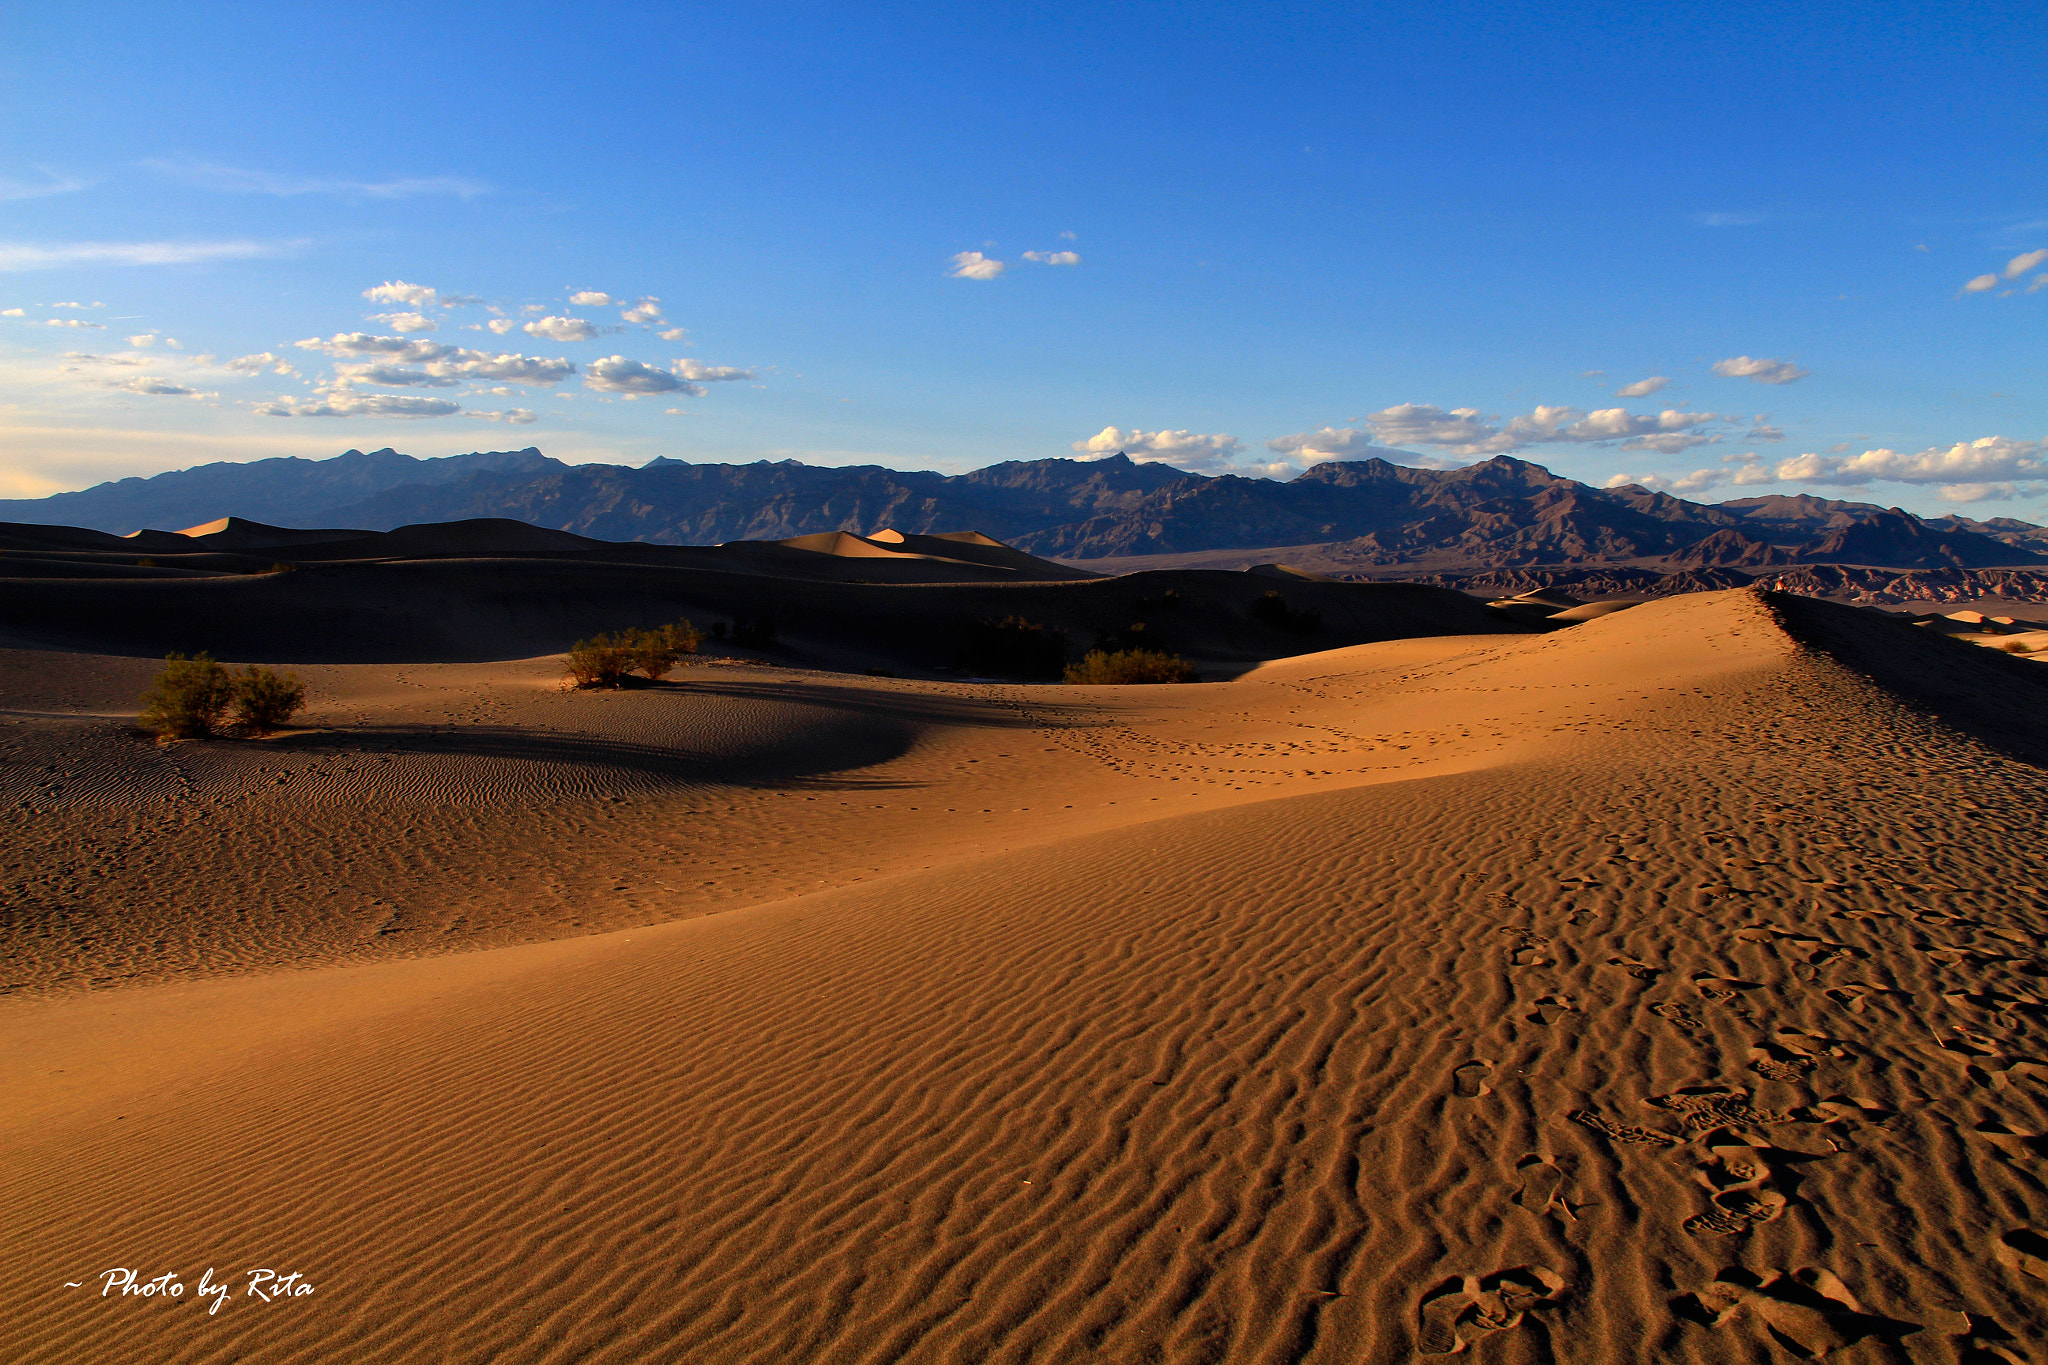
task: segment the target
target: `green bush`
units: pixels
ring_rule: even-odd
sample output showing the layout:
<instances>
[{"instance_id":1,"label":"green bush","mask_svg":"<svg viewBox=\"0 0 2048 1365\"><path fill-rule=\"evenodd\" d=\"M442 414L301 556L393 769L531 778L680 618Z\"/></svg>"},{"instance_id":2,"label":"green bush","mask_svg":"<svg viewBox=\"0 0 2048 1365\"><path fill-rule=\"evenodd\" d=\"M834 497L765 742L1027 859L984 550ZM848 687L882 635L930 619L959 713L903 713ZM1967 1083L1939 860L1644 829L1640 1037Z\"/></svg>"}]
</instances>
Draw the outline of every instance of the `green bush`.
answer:
<instances>
[{"instance_id":1,"label":"green bush","mask_svg":"<svg viewBox=\"0 0 2048 1365\"><path fill-rule=\"evenodd\" d=\"M249 665L234 681L234 704L237 723L248 733L258 735L268 734L284 727L305 703L305 686L295 675L278 673L262 665Z\"/></svg>"},{"instance_id":2,"label":"green bush","mask_svg":"<svg viewBox=\"0 0 2048 1365\"><path fill-rule=\"evenodd\" d=\"M1196 670L1188 661L1177 655L1145 649L1115 651L1091 650L1080 663L1068 666L1063 673L1068 684L1107 685L1169 683L1191 683L1199 680Z\"/></svg>"},{"instance_id":3,"label":"green bush","mask_svg":"<svg viewBox=\"0 0 2048 1365\"><path fill-rule=\"evenodd\" d=\"M140 723L163 739L216 737L231 710L237 727L247 734L264 735L281 728L304 706L305 687L294 675L278 673L263 665L250 665L237 674L203 652L190 658L174 652L166 657L166 665L141 700Z\"/></svg>"},{"instance_id":4,"label":"green bush","mask_svg":"<svg viewBox=\"0 0 2048 1365\"><path fill-rule=\"evenodd\" d=\"M705 635L686 619L653 629L630 628L611 634L601 634L574 643L566 658L566 672L577 688L624 687L632 673L639 672L650 681L660 680L686 655L696 653Z\"/></svg>"},{"instance_id":5,"label":"green bush","mask_svg":"<svg viewBox=\"0 0 2048 1365\"><path fill-rule=\"evenodd\" d=\"M1030 679L1058 679L1065 662L1067 642L1065 633L1015 616L999 619L985 619L970 624L964 633L957 653L956 668L971 674Z\"/></svg>"},{"instance_id":6,"label":"green bush","mask_svg":"<svg viewBox=\"0 0 2048 1365\"><path fill-rule=\"evenodd\" d=\"M236 689L233 674L204 651L191 659L177 652L166 655L166 665L141 699L140 723L164 739L209 737L217 732L235 699Z\"/></svg>"}]
</instances>

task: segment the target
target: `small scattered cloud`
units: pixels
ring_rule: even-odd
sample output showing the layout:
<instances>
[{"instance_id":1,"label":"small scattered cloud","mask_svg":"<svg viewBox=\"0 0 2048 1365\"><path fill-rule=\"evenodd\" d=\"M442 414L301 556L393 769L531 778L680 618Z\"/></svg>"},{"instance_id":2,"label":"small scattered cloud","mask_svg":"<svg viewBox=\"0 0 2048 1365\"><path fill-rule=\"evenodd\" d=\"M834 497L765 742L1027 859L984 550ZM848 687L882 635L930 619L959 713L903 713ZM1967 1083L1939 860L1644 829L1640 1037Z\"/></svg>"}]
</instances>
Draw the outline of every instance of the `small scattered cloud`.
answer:
<instances>
[{"instance_id":1,"label":"small scattered cloud","mask_svg":"<svg viewBox=\"0 0 2048 1365\"><path fill-rule=\"evenodd\" d=\"M679 342L685 340L688 335L687 329L679 328L669 328L656 333L661 339L672 342Z\"/></svg>"},{"instance_id":2,"label":"small scattered cloud","mask_svg":"<svg viewBox=\"0 0 2048 1365\"><path fill-rule=\"evenodd\" d=\"M187 397L207 399L218 395L202 392L194 388L153 377L138 376L108 385L110 387L129 392L149 395Z\"/></svg>"},{"instance_id":3,"label":"small scattered cloud","mask_svg":"<svg viewBox=\"0 0 2048 1365\"><path fill-rule=\"evenodd\" d=\"M1337 428L1326 426L1317 430L1271 438L1265 442L1266 448L1281 458L1276 468L1285 467L1289 473L1323 462L1380 458L1408 465L1435 468L1457 468L1457 462L1390 449L1376 444L1372 434L1355 428Z\"/></svg>"},{"instance_id":4,"label":"small scattered cloud","mask_svg":"<svg viewBox=\"0 0 2048 1365\"><path fill-rule=\"evenodd\" d=\"M595 391L628 394L634 396L670 393L680 393L693 397L703 397L707 390L675 373L618 355L591 362L585 369L584 386Z\"/></svg>"},{"instance_id":5,"label":"small scattered cloud","mask_svg":"<svg viewBox=\"0 0 2048 1365\"><path fill-rule=\"evenodd\" d=\"M1719 212L1704 212L1696 215L1696 220L1703 225L1711 227L1747 226L1760 224L1767 219L1765 214L1752 211L1721 211Z\"/></svg>"},{"instance_id":6,"label":"small scattered cloud","mask_svg":"<svg viewBox=\"0 0 2048 1365\"><path fill-rule=\"evenodd\" d=\"M1997 287L2000 282L1999 276L1995 274L1984 274L1973 278L1965 283L1961 288L1961 293L1979 293L1988 291Z\"/></svg>"},{"instance_id":7,"label":"small scattered cloud","mask_svg":"<svg viewBox=\"0 0 2048 1365\"><path fill-rule=\"evenodd\" d=\"M692 359L678 359L674 365L674 372L685 380L708 382L754 380L757 376L754 370L742 368L705 366Z\"/></svg>"},{"instance_id":8,"label":"small scattered cloud","mask_svg":"<svg viewBox=\"0 0 2048 1365\"><path fill-rule=\"evenodd\" d=\"M452 354L456 348L435 342L354 332L336 334L330 339L310 338L293 343L300 349L321 351L332 356L375 355L394 360L414 363L438 359Z\"/></svg>"},{"instance_id":9,"label":"small scattered cloud","mask_svg":"<svg viewBox=\"0 0 2048 1365\"><path fill-rule=\"evenodd\" d=\"M1652 376L1621 387L1614 391L1617 397L1628 398L1645 396L1659 391L1668 386L1669 378L1662 376Z\"/></svg>"},{"instance_id":10,"label":"small scattered cloud","mask_svg":"<svg viewBox=\"0 0 2048 1365\"><path fill-rule=\"evenodd\" d=\"M89 320L73 318L51 318L45 320L46 325L55 327L72 328L104 329L104 324Z\"/></svg>"},{"instance_id":11,"label":"small scattered cloud","mask_svg":"<svg viewBox=\"0 0 2048 1365\"><path fill-rule=\"evenodd\" d=\"M1042 264L1059 266L1064 265L1078 265L1081 260L1077 252L1069 250L1059 250L1050 252L1028 251L1023 253L1023 259Z\"/></svg>"},{"instance_id":12,"label":"small scattered cloud","mask_svg":"<svg viewBox=\"0 0 2048 1365\"><path fill-rule=\"evenodd\" d=\"M560 342L587 340L597 335L598 331L595 325L584 319L549 315L525 324L523 330L529 334Z\"/></svg>"},{"instance_id":13,"label":"small scattered cloud","mask_svg":"<svg viewBox=\"0 0 2048 1365\"><path fill-rule=\"evenodd\" d=\"M2011 483L1997 483L1976 482L1943 485L1937 489L1938 496L1946 501L1954 503L1968 503L1986 501L2010 501L2018 495L2017 487Z\"/></svg>"},{"instance_id":14,"label":"small scattered cloud","mask_svg":"<svg viewBox=\"0 0 2048 1365\"><path fill-rule=\"evenodd\" d=\"M993 280L1006 269L1005 262L987 257L981 251L963 251L950 258L948 273L949 277L976 280Z\"/></svg>"},{"instance_id":15,"label":"small scattered cloud","mask_svg":"<svg viewBox=\"0 0 2048 1365\"><path fill-rule=\"evenodd\" d=\"M2016 256L2009 261L2003 273L2005 280L2014 280L2048 261L2048 249L2039 249Z\"/></svg>"},{"instance_id":16,"label":"small scattered cloud","mask_svg":"<svg viewBox=\"0 0 2048 1365\"><path fill-rule=\"evenodd\" d=\"M622 308L621 316L628 324L649 325L662 320L663 312L659 298L652 296L644 296Z\"/></svg>"},{"instance_id":17,"label":"small scattered cloud","mask_svg":"<svg viewBox=\"0 0 2048 1365\"><path fill-rule=\"evenodd\" d=\"M131 348L146 349L156 345L157 335L153 332L128 336L127 341Z\"/></svg>"},{"instance_id":18,"label":"small scattered cloud","mask_svg":"<svg viewBox=\"0 0 2048 1365\"><path fill-rule=\"evenodd\" d=\"M383 394L361 394L342 386L326 390L316 401L299 401L288 397L254 408L258 415L285 417L381 417L420 419L454 415L462 411L460 404L450 400Z\"/></svg>"},{"instance_id":19,"label":"small scattered cloud","mask_svg":"<svg viewBox=\"0 0 2048 1365\"><path fill-rule=\"evenodd\" d=\"M385 322L399 333L415 333L438 331L438 321L419 312L400 312L388 314L375 315L376 319Z\"/></svg>"},{"instance_id":20,"label":"small scattered cloud","mask_svg":"<svg viewBox=\"0 0 2048 1365\"><path fill-rule=\"evenodd\" d=\"M0 243L0 271L14 272L88 265L180 265L289 255L306 244L302 241L273 242L240 239L223 241L176 242L85 242L50 245L22 243Z\"/></svg>"},{"instance_id":21,"label":"small scattered cloud","mask_svg":"<svg viewBox=\"0 0 2048 1365\"><path fill-rule=\"evenodd\" d=\"M1774 471L1780 480L1855 487L1877 480L1956 487L1994 484L2048 481L2048 442L2015 440L1994 436L1908 454L1883 447L1854 455L1840 456L1808 452L1779 462Z\"/></svg>"},{"instance_id":22,"label":"small scattered cloud","mask_svg":"<svg viewBox=\"0 0 2048 1365\"><path fill-rule=\"evenodd\" d=\"M1077 235L1074 231L1063 230L1057 234L1062 240L1077 240Z\"/></svg>"},{"instance_id":23,"label":"small scattered cloud","mask_svg":"<svg viewBox=\"0 0 2048 1365\"><path fill-rule=\"evenodd\" d=\"M437 290L431 287L400 281L389 281L362 291L362 297L376 303L408 305L416 309L435 306L439 300Z\"/></svg>"},{"instance_id":24,"label":"small scattered cloud","mask_svg":"<svg viewBox=\"0 0 2048 1365\"><path fill-rule=\"evenodd\" d=\"M538 420L536 412L523 408L513 408L501 411L469 411L465 415L478 419L515 425L531 424Z\"/></svg>"},{"instance_id":25,"label":"small scattered cloud","mask_svg":"<svg viewBox=\"0 0 2048 1365\"><path fill-rule=\"evenodd\" d=\"M260 373L267 369L276 374L290 374L295 372L289 362L274 353L266 351L237 357L224 363L222 368L234 373L252 375Z\"/></svg>"},{"instance_id":26,"label":"small scattered cloud","mask_svg":"<svg viewBox=\"0 0 2048 1365\"><path fill-rule=\"evenodd\" d=\"M492 332L499 335L505 335L517 329L519 325L515 320L506 318L493 318L488 321L487 325Z\"/></svg>"},{"instance_id":27,"label":"small scattered cloud","mask_svg":"<svg viewBox=\"0 0 2048 1365\"><path fill-rule=\"evenodd\" d=\"M572 293L569 298L569 303L573 306L601 307L610 305L613 301L609 294L601 291L584 290Z\"/></svg>"},{"instance_id":28,"label":"small scattered cloud","mask_svg":"<svg viewBox=\"0 0 2048 1365\"><path fill-rule=\"evenodd\" d=\"M380 362L339 363L334 367L337 377L350 382L358 382L384 387L453 387L458 381L454 378L431 375L424 370Z\"/></svg>"},{"instance_id":29,"label":"small scattered cloud","mask_svg":"<svg viewBox=\"0 0 2048 1365\"><path fill-rule=\"evenodd\" d=\"M1135 461L1165 463L1196 472L1229 472L1229 461L1244 448L1238 438L1225 434L1203 434L1185 430L1146 431L1108 426L1094 436L1072 444L1072 449L1092 458L1103 458L1122 452Z\"/></svg>"},{"instance_id":30,"label":"small scattered cloud","mask_svg":"<svg viewBox=\"0 0 2048 1365\"><path fill-rule=\"evenodd\" d=\"M1785 432L1779 427L1768 424L1758 424L1745 433L1744 439L1753 441L1776 442L1786 439Z\"/></svg>"},{"instance_id":31,"label":"small scattered cloud","mask_svg":"<svg viewBox=\"0 0 2048 1365\"><path fill-rule=\"evenodd\" d=\"M1765 358L1755 358L1744 355L1718 361L1711 367L1714 374L1726 377L1747 378L1758 383L1770 385L1788 384L1808 376L1811 372L1790 361Z\"/></svg>"},{"instance_id":32,"label":"small scattered cloud","mask_svg":"<svg viewBox=\"0 0 2048 1365\"><path fill-rule=\"evenodd\" d=\"M25 316L25 309L17 307L0 310L0 316L9 317L21 317Z\"/></svg>"},{"instance_id":33,"label":"small scattered cloud","mask_svg":"<svg viewBox=\"0 0 2048 1365\"><path fill-rule=\"evenodd\" d=\"M384 180L353 180L270 173L210 163L169 159L148 159L141 164L161 176L195 187L230 193L252 193L283 197L314 195L393 200L445 195L468 198L491 192L487 183L465 177L451 176L398 177Z\"/></svg>"}]
</instances>

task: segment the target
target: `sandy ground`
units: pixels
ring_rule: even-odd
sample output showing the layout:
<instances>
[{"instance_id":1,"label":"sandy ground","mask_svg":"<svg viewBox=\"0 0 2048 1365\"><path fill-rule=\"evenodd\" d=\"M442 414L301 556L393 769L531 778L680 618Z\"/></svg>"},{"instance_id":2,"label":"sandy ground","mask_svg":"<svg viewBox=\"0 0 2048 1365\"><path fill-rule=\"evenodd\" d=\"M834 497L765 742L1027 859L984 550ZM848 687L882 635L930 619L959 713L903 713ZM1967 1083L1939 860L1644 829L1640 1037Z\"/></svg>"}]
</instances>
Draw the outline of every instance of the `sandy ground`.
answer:
<instances>
[{"instance_id":1,"label":"sandy ground","mask_svg":"<svg viewBox=\"0 0 2048 1365\"><path fill-rule=\"evenodd\" d=\"M2043 1360L2048 1327L2048 1059L2031 1041L2048 1002L2041 671L1847 610L1736 592L1667 599L1542 637L1445 637L1364 645L1265 664L1233 682L1169 688L986 687L720 666L639 693L564 694L555 663L310 666L307 729L266 742L152 747L121 724L148 663L19 649L0 659L0 881L10 900L0 1051L0 1356L32 1361L1391 1361L1464 1352L1481 1361ZM113 1268L185 1284L179 1297L101 1294ZM264 1300L244 1292L252 1268L298 1273L313 1292ZM206 1270L234 1287L217 1312L197 1287Z\"/></svg>"}]
</instances>

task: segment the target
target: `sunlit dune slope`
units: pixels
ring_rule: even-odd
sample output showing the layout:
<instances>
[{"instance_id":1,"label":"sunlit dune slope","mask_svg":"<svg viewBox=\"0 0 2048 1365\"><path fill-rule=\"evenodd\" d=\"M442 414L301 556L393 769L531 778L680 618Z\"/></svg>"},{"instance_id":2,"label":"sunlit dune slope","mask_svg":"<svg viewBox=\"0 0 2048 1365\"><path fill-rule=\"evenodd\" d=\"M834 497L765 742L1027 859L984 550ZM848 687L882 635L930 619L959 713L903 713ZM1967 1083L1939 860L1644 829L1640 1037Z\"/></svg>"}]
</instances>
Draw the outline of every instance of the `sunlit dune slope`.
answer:
<instances>
[{"instance_id":1,"label":"sunlit dune slope","mask_svg":"<svg viewBox=\"0 0 2048 1365\"><path fill-rule=\"evenodd\" d=\"M206 980L207 961L158 960L162 985L4 1001L0 1086L22 1100L7 1131L0 1348L32 1361L1395 1361L1465 1350L1476 1360L1950 1359L2048 1331L2031 1233L2045 1097L2027 1038L2040 997L2042 771L2020 760L2044 739L2038 668L1957 643L1891 648L1903 625L1731 592L1660 601L1543 637L1389 641L1272 663L1233 683L1162 689L963 689L881 681L854 713L898 707L903 742L868 754L826 717L850 767L748 792L738 775L763 760L708 721L704 775L633 788L610 824L559 843L556 861L691 862L648 831L775 821L817 888L774 884L771 853L732 874L771 893L709 903L645 894L633 929L465 954ZM110 1267L301 1270L318 1291L277 1304L121 1301L58 1286ZM280 806L224 765L187 774L224 830L381 806L390 846L427 835L433 802L405 795ZM678 688L673 703L782 728L825 701L801 678L745 696ZM278 960L266 937L303 907L257 881L239 929L248 965ZM452 702L538 686L448 671L424 679ZM364 676L351 705L405 715L407 679ZM583 801L550 789L532 798L468 792L470 812ZM498 862L441 868L451 898ZM308 857L303 830L273 839L278 862ZM502 827L476 825L479 847L511 851Z\"/></svg>"}]
</instances>

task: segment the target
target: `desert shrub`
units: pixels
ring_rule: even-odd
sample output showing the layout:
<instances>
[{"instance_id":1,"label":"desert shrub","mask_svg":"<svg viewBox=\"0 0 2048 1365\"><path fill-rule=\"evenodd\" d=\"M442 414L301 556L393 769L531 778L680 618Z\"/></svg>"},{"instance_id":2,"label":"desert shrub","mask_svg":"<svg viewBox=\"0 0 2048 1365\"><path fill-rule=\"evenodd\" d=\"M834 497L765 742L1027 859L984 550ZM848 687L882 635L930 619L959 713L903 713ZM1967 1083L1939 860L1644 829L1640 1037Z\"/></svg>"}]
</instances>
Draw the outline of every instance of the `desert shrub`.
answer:
<instances>
[{"instance_id":1,"label":"desert shrub","mask_svg":"<svg viewBox=\"0 0 2048 1365\"><path fill-rule=\"evenodd\" d=\"M149 557L145 556L140 558L136 562L136 567L143 568L155 568L159 567L159 562L153 557Z\"/></svg>"},{"instance_id":2,"label":"desert shrub","mask_svg":"<svg viewBox=\"0 0 2048 1365\"><path fill-rule=\"evenodd\" d=\"M1145 649L1149 644L1146 622L1134 622L1126 627L1097 632L1094 649L1106 653L1117 653Z\"/></svg>"},{"instance_id":3,"label":"desert shrub","mask_svg":"<svg viewBox=\"0 0 2048 1365\"><path fill-rule=\"evenodd\" d=\"M236 697L235 679L228 669L203 652L191 658L175 652L166 656L166 665L141 699L140 723L163 739L208 737L216 733Z\"/></svg>"},{"instance_id":4,"label":"desert shrub","mask_svg":"<svg viewBox=\"0 0 2048 1365\"><path fill-rule=\"evenodd\" d=\"M1165 683L1191 683L1199 680L1195 668L1181 656L1153 650L1135 649L1115 652L1091 651L1080 663L1068 666L1064 671L1065 681L1070 684L1103 685Z\"/></svg>"},{"instance_id":5,"label":"desert shrub","mask_svg":"<svg viewBox=\"0 0 2048 1365\"><path fill-rule=\"evenodd\" d=\"M620 687L635 665L635 653L632 643L624 633L617 635L600 633L588 639L576 641L568 652L565 667L569 678L577 688Z\"/></svg>"},{"instance_id":6,"label":"desert shrub","mask_svg":"<svg viewBox=\"0 0 2048 1365\"><path fill-rule=\"evenodd\" d=\"M259 735L270 733L283 727L304 706L305 690L303 683L292 674L280 674L262 665L250 665L233 682L233 703L237 722L248 733Z\"/></svg>"},{"instance_id":7,"label":"desert shrub","mask_svg":"<svg viewBox=\"0 0 2048 1365\"><path fill-rule=\"evenodd\" d=\"M1297 610L1290 608L1282 595L1276 590L1268 590L1252 606L1250 615L1261 622L1291 633L1305 635L1317 633L1322 627L1321 612L1311 609Z\"/></svg>"},{"instance_id":8,"label":"desert shrub","mask_svg":"<svg viewBox=\"0 0 2048 1365\"><path fill-rule=\"evenodd\" d=\"M958 650L956 667L967 673L1029 679L1058 679L1065 662L1067 642L1066 633L1015 616L1000 619L990 618L970 623L964 632Z\"/></svg>"},{"instance_id":9,"label":"desert shrub","mask_svg":"<svg viewBox=\"0 0 2048 1365\"><path fill-rule=\"evenodd\" d=\"M695 654L704 638L703 633L686 619L648 630L630 629L621 633L620 637L632 655L632 665L652 681L660 680L687 654Z\"/></svg>"}]
</instances>

